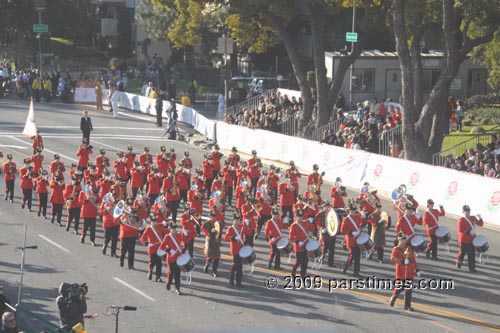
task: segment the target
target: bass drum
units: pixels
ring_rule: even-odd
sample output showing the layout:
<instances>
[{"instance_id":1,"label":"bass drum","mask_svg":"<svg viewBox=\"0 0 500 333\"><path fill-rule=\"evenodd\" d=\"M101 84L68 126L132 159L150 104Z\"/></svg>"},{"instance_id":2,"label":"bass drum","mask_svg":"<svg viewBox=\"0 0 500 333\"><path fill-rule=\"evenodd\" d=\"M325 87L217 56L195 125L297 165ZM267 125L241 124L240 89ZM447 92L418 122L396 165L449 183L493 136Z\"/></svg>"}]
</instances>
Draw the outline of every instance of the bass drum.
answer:
<instances>
[{"instance_id":1,"label":"bass drum","mask_svg":"<svg viewBox=\"0 0 500 333\"><path fill-rule=\"evenodd\" d=\"M306 245L306 250L308 253L309 257L314 258L318 258L320 257L322 253L321 251L321 247L320 243L316 240L312 239L313 240L309 240Z\"/></svg>"},{"instance_id":2,"label":"bass drum","mask_svg":"<svg viewBox=\"0 0 500 333\"><path fill-rule=\"evenodd\" d=\"M326 218L326 229L330 237L336 236L340 229L341 217L340 219L339 215L335 209L331 209L327 215Z\"/></svg>"},{"instance_id":3,"label":"bass drum","mask_svg":"<svg viewBox=\"0 0 500 333\"><path fill-rule=\"evenodd\" d=\"M245 245L240 249L239 254L244 264L246 264L251 265L256 259L256 255L252 247L247 245Z\"/></svg>"},{"instance_id":4,"label":"bass drum","mask_svg":"<svg viewBox=\"0 0 500 333\"><path fill-rule=\"evenodd\" d=\"M177 259L176 262L182 272L188 272L192 271L195 267L195 263L194 262L188 253L183 253L185 254L181 254Z\"/></svg>"},{"instance_id":5,"label":"bass drum","mask_svg":"<svg viewBox=\"0 0 500 333\"><path fill-rule=\"evenodd\" d=\"M276 245L278 250L279 250L282 255L289 255L293 250L293 245L289 238L285 237L281 237L278 241Z\"/></svg>"}]
</instances>

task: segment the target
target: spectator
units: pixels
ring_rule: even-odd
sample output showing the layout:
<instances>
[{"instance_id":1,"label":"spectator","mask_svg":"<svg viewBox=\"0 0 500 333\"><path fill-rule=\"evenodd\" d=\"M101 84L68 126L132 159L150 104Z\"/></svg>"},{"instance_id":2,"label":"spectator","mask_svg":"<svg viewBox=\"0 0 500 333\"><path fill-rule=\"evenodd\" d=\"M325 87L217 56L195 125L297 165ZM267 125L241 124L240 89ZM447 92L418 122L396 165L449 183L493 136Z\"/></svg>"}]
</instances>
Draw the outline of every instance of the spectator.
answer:
<instances>
[{"instance_id":1,"label":"spectator","mask_svg":"<svg viewBox=\"0 0 500 333\"><path fill-rule=\"evenodd\" d=\"M4 333L18 333L17 324L16 318L14 313L12 312L4 312L2 316L2 323L1 332Z\"/></svg>"},{"instance_id":2,"label":"spectator","mask_svg":"<svg viewBox=\"0 0 500 333\"><path fill-rule=\"evenodd\" d=\"M3 288L3 286L0 286L0 316L2 316L4 312L5 312L7 308L6 304L10 304L10 301L4 293Z\"/></svg>"},{"instance_id":3,"label":"spectator","mask_svg":"<svg viewBox=\"0 0 500 333\"><path fill-rule=\"evenodd\" d=\"M465 116L465 111L464 109L462 100L458 99L456 103L455 115L457 120L457 132L461 132L462 130L462 122Z\"/></svg>"},{"instance_id":4,"label":"spectator","mask_svg":"<svg viewBox=\"0 0 500 333\"><path fill-rule=\"evenodd\" d=\"M195 80L191 80L190 87L189 85L188 91L188 95L190 99L191 103L191 105L195 105L196 101L196 85Z\"/></svg>"}]
</instances>

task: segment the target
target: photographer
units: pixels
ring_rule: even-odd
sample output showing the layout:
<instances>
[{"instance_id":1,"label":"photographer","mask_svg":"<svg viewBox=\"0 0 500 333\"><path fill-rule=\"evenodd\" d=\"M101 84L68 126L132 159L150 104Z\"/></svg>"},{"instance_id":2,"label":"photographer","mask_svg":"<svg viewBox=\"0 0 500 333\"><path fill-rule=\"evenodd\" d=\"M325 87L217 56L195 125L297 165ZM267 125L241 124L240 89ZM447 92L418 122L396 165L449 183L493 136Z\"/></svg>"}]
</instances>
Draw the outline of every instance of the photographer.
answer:
<instances>
[{"instance_id":1,"label":"photographer","mask_svg":"<svg viewBox=\"0 0 500 333\"><path fill-rule=\"evenodd\" d=\"M85 296L88 291L88 287L84 284L80 285L63 282L59 288L60 297L59 295L56 300L59 311L61 326L65 326L72 327L79 323L84 324L84 314L87 310L87 306Z\"/></svg>"}]
</instances>

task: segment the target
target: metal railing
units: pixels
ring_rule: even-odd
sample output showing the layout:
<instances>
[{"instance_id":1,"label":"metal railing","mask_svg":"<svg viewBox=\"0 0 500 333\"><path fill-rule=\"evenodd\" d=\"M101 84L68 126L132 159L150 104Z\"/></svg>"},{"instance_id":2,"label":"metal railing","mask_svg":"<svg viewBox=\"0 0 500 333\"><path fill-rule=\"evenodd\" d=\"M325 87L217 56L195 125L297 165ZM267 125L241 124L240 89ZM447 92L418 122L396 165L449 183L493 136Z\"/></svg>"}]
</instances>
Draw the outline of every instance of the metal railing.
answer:
<instances>
[{"instance_id":1,"label":"metal railing","mask_svg":"<svg viewBox=\"0 0 500 333\"><path fill-rule=\"evenodd\" d=\"M299 118L295 115L290 115L289 117L284 120L281 124L281 133L285 135L292 136L299 136Z\"/></svg>"},{"instance_id":2,"label":"metal railing","mask_svg":"<svg viewBox=\"0 0 500 333\"><path fill-rule=\"evenodd\" d=\"M274 94L275 90L276 89L271 89L266 91L261 94L254 96L238 104L232 106L225 109L225 114L233 114L233 115L237 113L243 108L250 109L250 110L257 109L260 103L260 98L263 96L264 100L270 97Z\"/></svg>"},{"instance_id":3,"label":"metal railing","mask_svg":"<svg viewBox=\"0 0 500 333\"><path fill-rule=\"evenodd\" d=\"M379 133L379 154L387 156L398 157L400 152L402 148L402 125L399 125L387 131Z\"/></svg>"},{"instance_id":4,"label":"metal railing","mask_svg":"<svg viewBox=\"0 0 500 333\"><path fill-rule=\"evenodd\" d=\"M43 331L49 333L61 333L66 332L57 325L56 325L40 315L38 315L28 310L19 304L14 307L19 331L20 330L23 329L30 332L38 332ZM29 323L29 325L26 324Z\"/></svg>"},{"instance_id":5,"label":"metal railing","mask_svg":"<svg viewBox=\"0 0 500 333\"><path fill-rule=\"evenodd\" d=\"M490 138L492 133L496 131L500 132L500 124L487 131L491 133L482 133L474 136L469 139L437 153L432 156L433 165L438 166L443 166L446 160L446 156L450 155L454 156L460 156L465 153L468 149L473 148L475 149L477 144L481 144L485 146L490 143Z\"/></svg>"},{"instance_id":6,"label":"metal railing","mask_svg":"<svg viewBox=\"0 0 500 333\"><path fill-rule=\"evenodd\" d=\"M341 123L341 119L338 119L318 128L312 131L311 140L315 141L319 141L323 139L323 136L326 130L332 130L335 134L339 131Z\"/></svg>"}]
</instances>

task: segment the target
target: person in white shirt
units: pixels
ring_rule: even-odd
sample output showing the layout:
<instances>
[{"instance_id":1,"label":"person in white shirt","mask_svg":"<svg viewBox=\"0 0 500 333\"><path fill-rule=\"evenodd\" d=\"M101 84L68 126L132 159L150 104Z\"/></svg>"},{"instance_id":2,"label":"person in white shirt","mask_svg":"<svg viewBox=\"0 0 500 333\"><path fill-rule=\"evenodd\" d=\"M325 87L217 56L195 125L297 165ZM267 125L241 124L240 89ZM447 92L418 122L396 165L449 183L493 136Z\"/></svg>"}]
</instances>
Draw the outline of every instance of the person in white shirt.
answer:
<instances>
[{"instance_id":1,"label":"person in white shirt","mask_svg":"<svg viewBox=\"0 0 500 333\"><path fill-rule=\"evenodd\" d=\"M225 99L223 94L221 92L218 97L218 113L224 113L225 109Z\"/></svg>"},{"instance_id":2,"label":"person in white shirt","mask_svg":"<svg viewBox=\"0 0 500 333\"><path fill-rule=\"evenodd\" d=\"M154 83L150 82L149 81L148 86L145 90L145 92L144 96L149 97L152 91L153 87L153 84Z\"/></svg>"}]
</instances>

